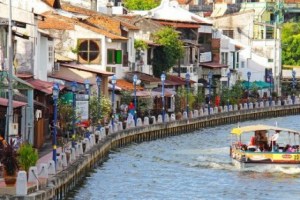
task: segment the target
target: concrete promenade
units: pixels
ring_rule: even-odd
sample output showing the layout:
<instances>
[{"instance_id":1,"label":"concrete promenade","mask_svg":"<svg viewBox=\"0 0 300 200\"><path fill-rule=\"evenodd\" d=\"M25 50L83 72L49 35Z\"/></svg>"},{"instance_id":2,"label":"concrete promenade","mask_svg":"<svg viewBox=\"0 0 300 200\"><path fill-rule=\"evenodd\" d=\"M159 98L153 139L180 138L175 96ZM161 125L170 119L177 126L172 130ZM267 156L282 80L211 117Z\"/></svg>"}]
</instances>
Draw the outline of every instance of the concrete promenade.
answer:
<instances>
[{"instance_id":1,"label":"concrete promenade","mask_svg":"<svg viewBox=\"0 0 300 200\"><path fill-rule=\"evenodd\" d=\"M138 127L129 127L123 130L122 126L115 126L120 128L112 130L112 127L108 127L108 135L99 135L99 133L92 134L92 138L99 137L98 142L86 140L82 141L78 145L86 143L84 152L78 151L83 147L77 146L79 150L75 150L73 157L65 166L60 166L55 174L49 175L44 184L39 184L39 190L35 189L37 185L28 184L28 195L24 196L14 196L9 195L8 190L15 191L15 187L10 188L0 185L0 200L3 196L7 199L63 199L68 191L72 190L79 181L86 176L86 173L93 168L106 160L108 155L111 150L136 142L142 142L186 133L203 128L249 120L274 117L279 116L294 115L300 113L300 104L287 104L284 106L277 105L271 106L263 106L252 108L253 105L237 109L237 105L227 108L213 108L209 115L207 110L194 111L188 115L191 117L187 119L187 113L184 113L181 120L177 120L169 116L167 123L161 123L161 115L156 119L151 126L147 125L147 119L142 123L138 123ZM39 164L44 164L52 160L52 149L48 148L38 161ZM61 153L61 149L56 151Z\"/></svg>"}]
</instances>

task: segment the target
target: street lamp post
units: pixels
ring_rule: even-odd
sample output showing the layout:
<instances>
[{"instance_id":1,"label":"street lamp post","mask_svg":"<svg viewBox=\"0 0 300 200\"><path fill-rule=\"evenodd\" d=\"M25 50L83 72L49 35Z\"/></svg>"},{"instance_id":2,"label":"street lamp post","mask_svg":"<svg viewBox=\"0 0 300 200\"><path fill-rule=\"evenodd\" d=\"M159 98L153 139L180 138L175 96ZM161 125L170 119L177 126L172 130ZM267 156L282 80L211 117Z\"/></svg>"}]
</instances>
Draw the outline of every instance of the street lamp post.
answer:
<instances>
[{"instance_id":1,"label":"street lamp post","mask_svg":"<svg viewBox=\"0 0 300 200\"><path fill-rule=\"evenodd\" d=\"M212 77L212 72L210 72L208 73L209 87L209 94L208 109L208 113L210 116L210 107L211 95L211 91Z\"/></svg>"},{"instance_id":2,"label":"street lamp post","mask_svg":"<svg viewBox=\"0 0 300 200\"><path fill-rule=\"evenodd\" d=\"M164 90L164 84L166 77L165 73L164 72L161 74L162 88L162 120L164 124L165 118L165 105Z\"/></svg>"},{"instance_id":3,"label":"street lamp post","mask_svg":"<svg viewBox=\"0 0 300 200\"><path fill-rule=\"evenodd\" d=\"M247 72L248 84L247 98L247 104L249 110L249 98L250 88L250 84L251 72L249 72L251 71Z\"/></svg>"},{"instance_id":4,"label":"street lamp post","mask_svg":"<svg viewBox=\"0 0 300 200\"><path fill-rule=\"evenodd\" d=\"M269 75L270 89L269 103L270 107L271 106L272 98L272 85L273 75L271 71L270 70Z\"/></svg>"},{"instance_id":5,"label":"street lamp post","mask_svg":"<svg viewBox=\"0 0 300 200\"><path fill-rule=\"evenodd\" d=\"M53 160L55 163L56 165L56 158L57 154L56 151L57 145L56 147L57 142L56 140L57 130L56 126L57 122L57 102L59 94L59 85L56 83L54 83L52 91L53 93L53 99L54 103L53 101L54 108L53 113L54 111L53 116L53 137L52 141L53 147Z\"/></svg>"},{"instance_id":6,"label":"street lamp post","mask_svg":"<svg viewBox=\"0 0 300 200\"><path fill-rule=\"evenodd\" d=\"M136 89L137 79L138 79L136 74L135 73L133 77L134 89L134 110L135 108L134 112L134 116L135 126L137 126L137 104Z\"/></svg>"},{"instance_id":7,"label":"street lamp post","mask_svg":"<svg viewBox=\"0 0 300 200\"><path fill-rule=\"evenodd\" d=\"M292 70L292 89L293 87L292 99L293 105L295 102L295 96L294 92L295 92L296 78L296 71L294 70Z\"/></svg>"},{"instance_id":8,"label":"street lamp post","mask_svg":"<svg viewBox=\"0 0 300 200\"><path fill-rule=\"evenodd\" d=\"M99 121L101 117L101 84L102 80L98 75L96 78L97 87L98 91L97 106L97 120L99 123Z\"/></svg>"},{"instance_id":9,"label":"street lamp post","mask_svg":"<svg viewBox=\"0 0 300 200\"><path fill-rule=\"evenodd\" d=\"M114 116L115 112L114 107L114 101L115 89L116 79L117 81L116 75L114 75L112 76L112 80L111 82L113 87L112 88L112 117L111 122L112 128L114 131Z\"/></svg>"},{"instance_id":10,"label":"street lamp post","mask_svg":"<svg viewBox=\"0 0 300 200\"><path fill-rule=\"evenodd\" d=\"M186 99L187 101L186 110L188 118L189 118L189 93L190 87L189 89L190 75L189 73L186 73L186 80L187 94Z\"/></svg>"},{"instance_id":11,"label":"street lamp post","mask_svg":"<svg viewBox=\"0 0 300 200\"><path fill-rule=\"evenodd\" d=\"M72 137L76 136L75 135L75 128L76 112L76 93L75 95L77 87L77 82L73 81L71 85L73 97L72 105L73 111L74 112L72 118Z\"/></svg>"},{"instance_id":12,"label":"street lamp post","mask_svg":"<svg viewBox=\"0 0 300 200\"><path fill-rule=\"evenodd\" d=\"M230 83L231 73L232 72L228 71L227 75L228 83L227 81L228 85L227 83L228 90L228 94L227 105L227 109L229 112L229 93Z\"/></svg>"}]
</instances>

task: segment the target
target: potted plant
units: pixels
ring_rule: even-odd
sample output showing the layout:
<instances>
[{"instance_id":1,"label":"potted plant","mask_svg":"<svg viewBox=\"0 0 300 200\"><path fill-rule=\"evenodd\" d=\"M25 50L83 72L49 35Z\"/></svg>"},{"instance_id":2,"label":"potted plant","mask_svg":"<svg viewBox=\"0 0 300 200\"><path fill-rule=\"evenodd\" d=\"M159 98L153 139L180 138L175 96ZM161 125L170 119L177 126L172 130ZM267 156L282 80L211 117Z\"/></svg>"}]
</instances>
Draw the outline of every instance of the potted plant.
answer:
<instances>
[{"instance_id":1,"label":"potted plant","mask_svg":"<svg viewBox=\"0 0 300 200\"><path fill-rule=\"evenodd\" d=\"M18 151L18 161L20 165L21 168L28 172L28 171L31 166L35 166L36 163L38 159L38 154L36 150L28 143L23 143L20 147Z\"/></svg>"},{"instance_id":2,"label":"potted plant","mask_svg":"<svg viewBox=\"0 0 300 200\"><path fill-rule=\"evenodd\" d=\"M6 144L4 144L0 150L0 162L2 163L4 170L4 178L6 185L14 185L16 181L17 172L19 168L19 165L17 157L17 152L14 146L14 141L12 140L10 140L10 142Z\"/></svg>"}]
</instances>

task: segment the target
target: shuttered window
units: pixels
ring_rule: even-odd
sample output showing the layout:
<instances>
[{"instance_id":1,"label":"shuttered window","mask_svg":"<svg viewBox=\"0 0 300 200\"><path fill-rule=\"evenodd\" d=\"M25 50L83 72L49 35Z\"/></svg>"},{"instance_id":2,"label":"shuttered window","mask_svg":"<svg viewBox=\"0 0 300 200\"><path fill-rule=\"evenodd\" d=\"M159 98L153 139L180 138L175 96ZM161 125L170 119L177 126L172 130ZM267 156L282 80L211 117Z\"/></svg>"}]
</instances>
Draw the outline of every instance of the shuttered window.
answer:
<instances>
[{"instance_id":1,"label":"shuttered window","mask_svg":"<svg viewBox=\"0 0 300 200\"><path fill-rule=\"evenodd\" d=\"M122 64L122 50L120 50L108 49L107 52L107 64Z\"/></svg>"}]
</instances>

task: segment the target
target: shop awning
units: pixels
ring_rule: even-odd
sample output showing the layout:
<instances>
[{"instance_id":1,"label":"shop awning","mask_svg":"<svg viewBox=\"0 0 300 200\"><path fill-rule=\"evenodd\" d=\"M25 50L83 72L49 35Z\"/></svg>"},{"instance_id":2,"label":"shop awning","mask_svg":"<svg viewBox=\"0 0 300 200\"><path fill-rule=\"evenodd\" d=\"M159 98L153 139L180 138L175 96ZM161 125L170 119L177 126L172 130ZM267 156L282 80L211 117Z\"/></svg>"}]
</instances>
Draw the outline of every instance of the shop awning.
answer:
<instances>
[{"instance_id":1,"label":"shop awning","mask_svg":"<svg viewBox=\"0 0 300 200\"><path fill-rule=\"evenodd\" d=\"M15 101L14 100L12 104L14 109L15 108L21 107L27 105L27 103L25 102ZM0 106L2 106L7 107L8 105L8 99L4 98L0 98Z\"/></svg>"},{"instance_id":2,"label":"shop awning","mask_svg":"<svg viewBox=\"0 0 300 200\"><path fill-rule=\"evenodd\" d=\"M244 88L248 88L249 87L250 89L257 88L260 90L262 89L266 89L272 87L273 87L273 86L272 82L271 84L263 81L259 81L249 82L248 84L248 81L244 81L242 84Z\"/></svg>"}]
</instances>

